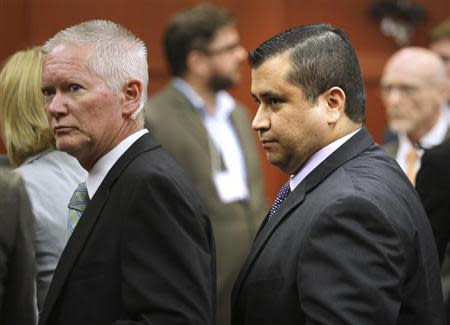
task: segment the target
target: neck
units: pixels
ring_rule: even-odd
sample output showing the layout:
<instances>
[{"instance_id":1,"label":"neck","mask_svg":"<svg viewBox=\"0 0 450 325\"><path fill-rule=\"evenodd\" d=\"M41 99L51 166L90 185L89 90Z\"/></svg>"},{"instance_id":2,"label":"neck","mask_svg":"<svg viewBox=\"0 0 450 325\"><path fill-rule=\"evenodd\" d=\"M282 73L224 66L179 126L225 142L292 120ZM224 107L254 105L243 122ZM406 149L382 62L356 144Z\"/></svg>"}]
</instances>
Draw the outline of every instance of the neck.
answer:
<instances>
[{"instance_id":1,"label":"neck","mask_svg":"<svg viewBox=\"0 0 450 325\"><path fill-rule=\"evenodd\" d=\"M435 127L438 122L440 115L441 114L436 114L433 118L428 121L428 123L423 123L415 132L411 132L407 134L408 139L409 139L412 144L419 144L421 139L434 127Z\"/></svg>"},{"instance_id":2,"label":"neck","mask_svg":"<svg viewBox=\"0 0 450 325\"><path fill-rule=\"evenodd\" d=\"M210 113L214 113L216 110L216 98L217 92L211 90L208 86L204 81L197 78L187 76L184 79L200 97L204 102L206 106L207 111Z\"/></svg>"}]
</instances>

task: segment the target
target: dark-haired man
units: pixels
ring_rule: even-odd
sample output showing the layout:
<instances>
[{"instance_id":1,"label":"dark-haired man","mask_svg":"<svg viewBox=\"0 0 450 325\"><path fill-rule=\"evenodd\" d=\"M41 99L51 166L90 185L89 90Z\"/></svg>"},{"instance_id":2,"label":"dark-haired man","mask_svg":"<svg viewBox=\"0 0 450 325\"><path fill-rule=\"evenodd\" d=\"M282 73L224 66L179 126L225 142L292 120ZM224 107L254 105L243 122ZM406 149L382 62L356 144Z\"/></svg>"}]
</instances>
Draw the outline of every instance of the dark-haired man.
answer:
<instances>
[{"instance_id":1,"label":"dark-haired man","mask_svg":"<svg viewBox=\"0 0 450 325\"><path fill-rule=\"evenodd\" d=\"M443 324L443 311L438 259L430 225L413 187L393 159L389 158L373 141L363 124L365 117L365 96L359 64L354 51L345 33L328 25L310 25L295 28L274 36L249 54L249 60L252 70L252 93L259 106L253 123L269 161L291 177L282 189L261 228L233 290L232 309L232 325L349 324Z\"/></svg>"},{"instance_id":2,"label":"dark-haired man","mask_svg":"<svg viewBox=\"0 0 450 325\"><path fill-rule=\"evenodd\" d=\"M173 17L165 32L165 50L167 59L173 78L163 90L153 96L146 111L146 122L150 131L163 145L183 168L194 182L206 206L212 225L215 237L217 256L217 325L229 325L230 299L233 284L249 250L261 220L268 208L264 199L259 157L257 151L255 138L251 130L247 111L226 90L240 81L240 65L247 55L241 44L234 17L227 11L222 8L206 4L201 4L180 12Z\"/></svg>"}]
</instances>

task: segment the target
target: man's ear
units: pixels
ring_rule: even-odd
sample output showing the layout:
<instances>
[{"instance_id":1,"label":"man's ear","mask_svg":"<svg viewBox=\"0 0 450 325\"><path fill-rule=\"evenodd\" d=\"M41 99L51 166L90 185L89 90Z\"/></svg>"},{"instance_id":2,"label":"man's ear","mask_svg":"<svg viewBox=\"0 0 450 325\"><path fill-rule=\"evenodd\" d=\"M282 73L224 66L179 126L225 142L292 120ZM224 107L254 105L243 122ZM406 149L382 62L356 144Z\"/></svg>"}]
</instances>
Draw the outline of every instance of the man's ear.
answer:
<instances>
[{"instance_id":1,"label":"man's ear","mask_svg":"<svg viewBox=\"0 0 450 325\"><path fill-rule=\"evenodd\" d=\"M143 85L141 81L133 79L126 81L123 90L123 115L128 116L132 116L140 107L140 102L143 91Z\"/></svg>"},{"instance_id":2,"label":"man's ear","mask_svg":"<svg viewBox=\"0 0 450 325\"><path fill-rule=\"evenodd\" d=\"M332 124L336 123L345 112L345 108L346 98L345 92L339 87L334 86L323 93L323 98L326 104L327 109L328 123Z\"/></svg>"}]
</instances>

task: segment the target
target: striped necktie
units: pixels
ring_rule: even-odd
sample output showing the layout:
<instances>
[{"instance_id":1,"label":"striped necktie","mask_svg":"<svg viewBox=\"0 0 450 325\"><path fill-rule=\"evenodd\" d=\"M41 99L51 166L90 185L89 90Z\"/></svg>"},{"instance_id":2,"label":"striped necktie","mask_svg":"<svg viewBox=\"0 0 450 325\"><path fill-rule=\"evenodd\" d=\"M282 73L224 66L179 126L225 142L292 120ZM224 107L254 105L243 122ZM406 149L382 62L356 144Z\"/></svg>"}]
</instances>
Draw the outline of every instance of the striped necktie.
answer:
<instances>
[{"instance_id":1,"label":"striped necktie","mask_svg":"<svg viewBox=\"0 0 450 325\"><path fill-rule=\"evenodd\" d=\"M73 194L71 199L68 205L69 210L68 215L68 221L67 226L66 239L70 239L69 238L76 226L83 213L89 202L89 197L85 182L79 184L77 188Z\"/></svg>"}]
</instances>

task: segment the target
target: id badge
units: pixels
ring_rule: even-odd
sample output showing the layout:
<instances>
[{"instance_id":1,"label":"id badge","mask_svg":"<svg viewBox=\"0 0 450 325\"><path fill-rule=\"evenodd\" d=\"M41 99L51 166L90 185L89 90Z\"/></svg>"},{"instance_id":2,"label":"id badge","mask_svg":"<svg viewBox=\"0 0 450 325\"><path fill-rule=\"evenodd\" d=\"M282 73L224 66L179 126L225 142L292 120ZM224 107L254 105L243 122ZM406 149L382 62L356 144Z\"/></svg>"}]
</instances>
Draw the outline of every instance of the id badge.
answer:
<instances>
[{"instance_id":1,"label":"id badge","mask_svg":"<svg viewBox=\"0 0 450 325\"><path fill-rule=\"evenodd\" d=\"M243 181L242 178L237 175L233 175L227 171L221 171L215 173L213 177L214 184L221 200L225 203L229 203L241 200L244 200L248 198L248 190L246 185Z\"/></svg>"}]
</instances>

